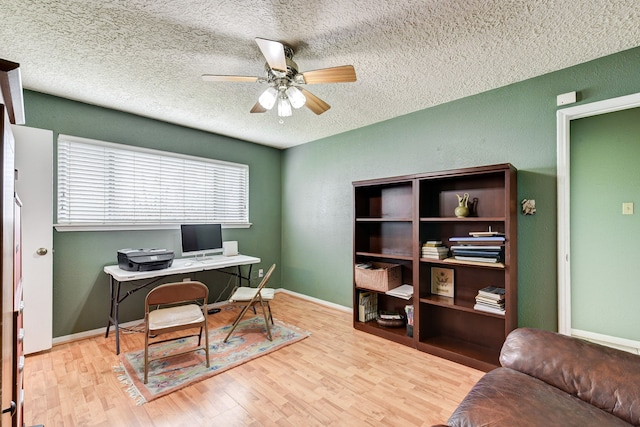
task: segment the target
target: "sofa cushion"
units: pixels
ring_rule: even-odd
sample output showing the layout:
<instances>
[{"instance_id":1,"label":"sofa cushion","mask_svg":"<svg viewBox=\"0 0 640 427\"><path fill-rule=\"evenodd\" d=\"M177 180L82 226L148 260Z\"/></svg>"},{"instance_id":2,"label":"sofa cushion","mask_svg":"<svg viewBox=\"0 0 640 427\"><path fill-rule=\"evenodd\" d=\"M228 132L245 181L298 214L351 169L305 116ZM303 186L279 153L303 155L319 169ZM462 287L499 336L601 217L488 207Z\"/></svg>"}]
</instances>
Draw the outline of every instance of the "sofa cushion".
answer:
<instances>
[{"instance_id":1,"label":"sofa cushion","mask_svg":"<svg viewBox=\"0 0 640 427\"><path fill-rule=\"evenodd\" d=\"M507 368L498 368L484 375L468 394L449 419L447 425L454 427L488 426L495 427L508 426L547 427L552 426L575 427L629 426L626 422L581 400L526 374Z\"/></svg>"},{"instance_id":2,"label":"sofa cushion","mask_svg":"<svg viewBox=\"0 0 640 427\"><path fill-rule=\"evenodd\" d=\"M500 359L502 366L516 370L537 378L557 388L618 417L634 425L640 425L640 356L552 332L528 328L519 328L509 334L502 348Z\"/></svg>"}]
</instances>

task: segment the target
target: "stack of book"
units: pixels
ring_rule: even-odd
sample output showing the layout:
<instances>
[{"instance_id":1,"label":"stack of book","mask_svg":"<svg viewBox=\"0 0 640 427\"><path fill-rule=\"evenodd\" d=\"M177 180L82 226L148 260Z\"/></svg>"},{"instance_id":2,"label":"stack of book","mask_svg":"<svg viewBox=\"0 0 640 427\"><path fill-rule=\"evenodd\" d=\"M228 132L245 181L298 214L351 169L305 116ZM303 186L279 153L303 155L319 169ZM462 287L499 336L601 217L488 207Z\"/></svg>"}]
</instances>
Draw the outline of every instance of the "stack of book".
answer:
<instances>
[{"instance_id":1,"label":"stack of book","mask_svg":"<svg viewBox=\"0 0 640 427\"><path fill-rule=\"evenodd\" d=\"M491 286L487 286L487 287L480 289L475 299L476 301L474 309L481 311L503 315L505 314L505 289Z\"/></svg>"},{"instance_id":2,"label":"stack of book","mask_svg":"<svg viewBox=\"0 0 640 427\"><path fill-rule=\"evenodd\" d=\"M376 319L377 315L378 308L378 304L377 293L373 292L369 292L359 291L358 300L358 318L359 322L367 322Z\"/></svg>"},{"instance_id":3,"label":"stack of book","mask_svg":"<svg viewBox=\"0 0 640 427\"><path fill-rule=\"evenodd\" d=\"M443 242L438 240L431 240L423 244L421 254L422 258L439 259L444 259L448 257L449 249L445 246L443 246Z\"/></svg>"},{"instance_id":4,"label":"stack of book","mask_svg":"<svg viewBox=\"0 0 640 427\"><path fill-rule=\"evenodd\" d=\"M500 262L503 257L505 236L500 233L493 233L490 235L473 235L467 237L451 237L450 241L454 243L451 247L452 256L457 260L478 262L495 263Z\"/></svg>"}]
</instances>

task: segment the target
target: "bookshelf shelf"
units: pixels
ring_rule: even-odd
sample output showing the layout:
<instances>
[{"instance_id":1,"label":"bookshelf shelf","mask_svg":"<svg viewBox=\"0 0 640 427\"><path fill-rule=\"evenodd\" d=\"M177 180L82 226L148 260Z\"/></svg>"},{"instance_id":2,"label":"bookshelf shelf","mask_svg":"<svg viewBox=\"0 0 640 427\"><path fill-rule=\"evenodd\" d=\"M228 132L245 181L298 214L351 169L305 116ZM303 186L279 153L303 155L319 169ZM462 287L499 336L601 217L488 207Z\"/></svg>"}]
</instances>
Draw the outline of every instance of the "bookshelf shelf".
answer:
<instances>
[{"instance_id":1,"label":"bookshelf shelf","mask_svg":"<svg viewBox=\"0 0 640 427\"><path fill-rule=\"evenodd\" d=\"M461 218L450 216L452 217L424 217L420 218L420 222L495 222L497 223L506 221L504 217L471 217Z\"/></svg>"},{"instance_id":2,"label":"bookshelf shelf","mask_svg":"<svg viewBox=\"0 0 640 427\"><path fill-rule=\"evenodd\" d=\"M411 347L413 339L406 335L406 328L388 328L379 326L376 321L371 321L367 322L357 322L355 325L355 329L382 337L391 341L406 345Z\"/></svg>"},{"instance_id":3,"label":"bookshelf shelf","mask_svg":"<svg viewBox=\"0 0 640 427\"><path fill-rule=\"evenodd\" d=\"M505 267L504 263L499 262L497 263L488 263L458 260L454 258L448 258L440 260L436 259L426 258L420 258L420 263L426 263L437 264L441 265L454 264L462 266L467 266L477 268L504 269Z\"/></svg>"},{"instance_id":4,"label":"bookshelf shelf","mask_svg":"<svg viewBox=\"0 0 640 427\"><path fill-rule=\"evenodd\" d=\"M464 311L467 312L495 317L499 319L504 319L504 315L496 314L485 312L478 311L473 308L474 301L456 301L451 298L434 295L430 295L419 299L420 303L434 305L448 308L454 310Z\"/></svg>"},{"instance_id":5,"label":"bookshelf shelf","mask_svg":"<svg viewBox=\"0 0 640 427\"><path fill-rule=\"evenodd\" d=\"M374 222L372 223L379 222L410 222L413 220L410 218L356 218L356 222Z\"/></svg>"},{"instance_id":6,"label":"bookshelf shelf","mask_svg":"<svg viewBox=\"0 0 640 427\"><path fill-rule=\"evenodd\" d=\"M361 252L356 252L356 255L360 257L376 258L392 260L403 260L410 261L414 258L410 255L393 254L383 253Z\"/></svg>"},{"instance_id":7,"label":"bookshelf shelf","mask_svg":"<svg viewBox=\"0 0 640 427\"><path fill-rule=\"evenodd\" d=\"M480 369L488 370L498 366L498 356L506 335L517 326L517 214L516 169L510 164L493 165L380 179L354 182L354 264L379 261L401 264L402 283L412 285L414 290L414 298L408 301L378 293L378 310L403 312L406 305L412 305L414 314L413 335L409 337L405 328L381 328L375 320L363 323L354 315L354 328ZM422 244L427 241L441 241L444 246L461 245L449 239L468 236L472 233L491 230L504 234L504 241L495 244L500 252L499 262L480 262L447 258L442 260L422 257ZM505 288L505 315L484 312L474 309L477 292L488 285ZM449 269L453 277L454 297L431 294L432 268ZM458 195L468 193L471 212L469 217L459 218L453 214L458 204ZM357 294L361 291L354 283L354 307L358 307Z\"/></svg>"},{"instance_id":8,"label":"bookshelf shelf","mask_svg":"<svg viewBox=\"0 0 640 427\"><path fill-rule=\"evenodd\" d=\"M421 341L418 345L418 350L424 351L453 361L473 367L480 370L488 371L492 369L499 363L495 353L494 349L478 345L472 342L456 339L446 336L435 336Z\"/></svg>"}]
</instances>

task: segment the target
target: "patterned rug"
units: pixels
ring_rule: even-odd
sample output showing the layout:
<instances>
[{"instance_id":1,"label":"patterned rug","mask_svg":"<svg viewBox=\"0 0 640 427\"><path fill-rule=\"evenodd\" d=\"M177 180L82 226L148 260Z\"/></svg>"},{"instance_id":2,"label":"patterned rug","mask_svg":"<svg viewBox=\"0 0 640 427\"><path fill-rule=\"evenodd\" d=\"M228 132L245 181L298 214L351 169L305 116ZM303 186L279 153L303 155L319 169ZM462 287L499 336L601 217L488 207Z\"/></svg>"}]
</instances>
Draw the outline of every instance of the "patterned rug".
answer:
<instances>
[{"instance_id":1,"label":"patterned rug","mask_svg":"<svg viewBox=\"0 0 640 427\"><path fill-rule=\"evenodd\" d=\"M148 384L143 384L144 370L144 349L120 355L121 365L113 369L118 373L118 378L126 387L128 394L140 405L210 377L301 340L311 334L276 320L271 327L272 341L267 340L263 317L254 317L241 322L227 342L222 342L232 325L229 325L209 331L210 367L205 366L205 352L201 350L172 358L152 362L149 369ZM178 351L187 344L193 347L196 337L191 337L156 345L151 347L152 354Z\"/></svg>"}]
</instances>

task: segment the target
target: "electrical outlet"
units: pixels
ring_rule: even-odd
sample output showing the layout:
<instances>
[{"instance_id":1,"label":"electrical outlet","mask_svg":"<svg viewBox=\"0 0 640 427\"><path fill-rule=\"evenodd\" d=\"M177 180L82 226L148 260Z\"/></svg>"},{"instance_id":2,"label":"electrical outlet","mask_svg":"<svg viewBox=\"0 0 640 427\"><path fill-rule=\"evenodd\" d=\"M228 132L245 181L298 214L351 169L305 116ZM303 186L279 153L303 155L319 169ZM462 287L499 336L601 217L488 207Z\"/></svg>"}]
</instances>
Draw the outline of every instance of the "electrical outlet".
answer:
<instances>
[{"instance_id":1,"label":"electrical outlet","mask_svg":"<svg viewBox=\"0 0 640 427\"><path fill-rule=\"evenodd\" d=\"M262 278L264 275L264 271L263 269L259 269L258 272L258 277Z\"/></svg>"},{"instance_id":2,"label":"electrical outlet","mask_svg":"<svg viewBox=\"0 0 640 427\"><path fill-rule=\"evenodd\" d=\"M634 206L633 202L624 202L622 205L622 214L625 215L632 215L634 212Z\"/></svg>"}]
</instances>

